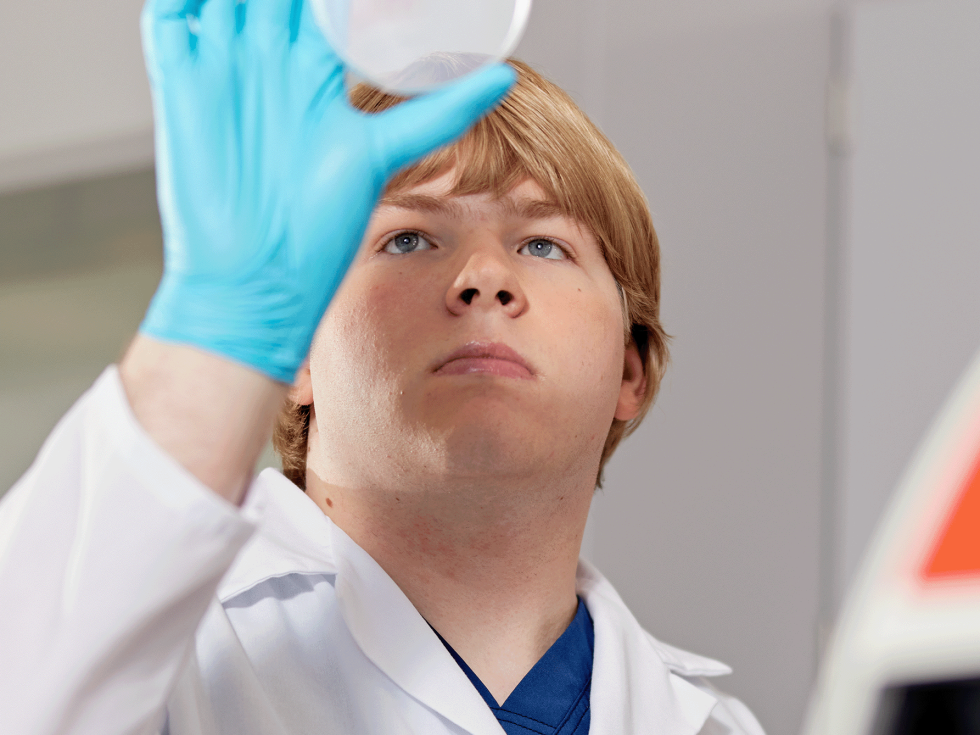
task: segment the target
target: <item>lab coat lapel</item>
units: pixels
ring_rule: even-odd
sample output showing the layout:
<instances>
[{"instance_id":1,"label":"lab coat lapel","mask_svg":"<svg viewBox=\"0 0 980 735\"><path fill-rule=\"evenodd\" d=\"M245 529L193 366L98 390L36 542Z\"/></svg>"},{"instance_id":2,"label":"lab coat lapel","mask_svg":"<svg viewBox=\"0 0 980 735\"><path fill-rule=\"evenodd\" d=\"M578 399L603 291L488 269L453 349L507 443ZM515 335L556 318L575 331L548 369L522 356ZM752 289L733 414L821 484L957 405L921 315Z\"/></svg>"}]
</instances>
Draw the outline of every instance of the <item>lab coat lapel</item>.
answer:
<instances>
[{"instance_id":1,"label":"lab coat lapel","mask_svg":"<svg viewBox=\"0 0 980 735\"><path fill-rule=\"evenodd\" d=\"M716 698L690 683L677 672L683 671L683 663L665 661L667 651L662 651L641 627L608 581L587 563L579 562L578 589L593 619L595 636L591 702L591 735L618 735L624 733L657 733L663 735L694 735L700 731L717 702ZM699 663L704 662L708 670L697 674L724 674L727 668L710 660L690 656Z\"/></svg>"},{"instance_id":2,"label":"lab coat lapel","mask_svg":"<svg viewBox=\"0 0 980 735\"><path fill-rule=\"evenodd\" d=\"M503 731L490 709L432 630L401 590L381 567L340 529L331 523L333 544L338 564L336 592L341 612L350 631L365 655L402 689L423 704L474 735L500 735Z\"/></svg>"}]
</instances>

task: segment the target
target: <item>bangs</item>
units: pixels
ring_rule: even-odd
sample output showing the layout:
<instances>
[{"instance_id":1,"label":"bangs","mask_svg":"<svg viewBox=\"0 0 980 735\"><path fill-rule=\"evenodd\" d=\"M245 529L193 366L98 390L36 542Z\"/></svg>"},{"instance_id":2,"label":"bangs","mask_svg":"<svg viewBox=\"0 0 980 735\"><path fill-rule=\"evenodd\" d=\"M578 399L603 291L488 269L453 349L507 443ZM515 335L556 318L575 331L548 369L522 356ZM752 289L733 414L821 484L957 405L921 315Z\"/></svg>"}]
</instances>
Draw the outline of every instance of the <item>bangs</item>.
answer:
<instances>
[{"instance_id":1,"label":"bangs","mask_svg":"<svg viewBox=\"0 0 980 735\"><path fill-rule=\"evenodd\" d=\"M518 82L504 101L490 114L480 120L457 142L435 152L394 176L385 188L388 194L406 190L454 171L455 179L448 193L454 197L485 193L499 199L524 180L533 180L564 215L580 222L592 231L608 260L608 224L619 219L623 213L614 211L617 197L609 197L609 184L623 178L621 169L625 165L605 138L562 90L546 82L521 62L511 61L521 72ZM351 105L365 112L376 113L399 104L404 98L388 94L365 85L358 85L350 93Z\"/></svg>"},{"instance_id":2,"label":"bangs","mask_svg":"<svg viewBox=\"0 0 980 735\"><path fill-rule=\"evenodd\" d=\"M517 185L528 178L538 181L541 171L532 171L492 125L479 124L463 138L452 145L435 152L415 165L399 173L391 179L387 187L387 193L402 191L430 181L455 170L455 179L448 193L452 196L463 196L477 194L488 194L495 198L500 198ZM550 198L558 201L555 192L544 189Z\"/></svg>"}]
</instances>

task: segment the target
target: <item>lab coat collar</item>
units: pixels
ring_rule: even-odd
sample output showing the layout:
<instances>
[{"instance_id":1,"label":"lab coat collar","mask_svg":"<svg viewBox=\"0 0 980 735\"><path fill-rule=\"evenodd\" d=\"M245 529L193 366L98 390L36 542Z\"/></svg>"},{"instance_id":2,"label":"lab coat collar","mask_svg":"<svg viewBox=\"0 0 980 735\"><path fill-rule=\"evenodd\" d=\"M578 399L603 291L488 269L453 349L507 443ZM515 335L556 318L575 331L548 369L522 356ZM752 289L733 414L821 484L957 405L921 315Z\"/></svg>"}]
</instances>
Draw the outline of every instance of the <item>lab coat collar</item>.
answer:
<instances>
[{"instance_id":1,"label":"lab coat collar","mask_svg":"<svg viewBox=\"0 0 980 735\"><path fill-rule=\"evenodd\" d=\"M364 654L410 696L475 735L500 735L501 728L490 709L417 610L384 570L343 532L301 490L275 470L265 470L253 483L242 514L256 521L259 528L219 587L218 595L223 601L269 578L297 573L334 574L338 604L348 627ZM662 644L643 630L609 582L584 560L577 570L577 591L584 601L594 622L595 644L591 698L591 732L597 735L654 731L678 735L693 735L700 731L718 699L687 678L731 673L724 664Z\"/></svg>"},{"instance_id":2,"label":"lab coat collar","mask_svg":"<svg viewBox=\"0 0 980 735\"><path fill-rule=\"evenodd\" d=\"M700 732L718 700L713 695L691 683L687 678L728 674L732 670L719 662L671 647L658 641L643 630L610 583L586 561L580 561L577 576L577 588L594 620L595 640L591 700L591 733L663 732L672 735L693 735Z\"/></svg>"},{"instance_id":3,"label":"lab coat collar","mask_svg":"<svg viewBox=\"0 0 980 735\"><path fill-rule=\"evenodd\" d=\"M396 584L368 553L354 543L343 531L334 526L334 538L339 564L336 586L337 599L348 628L366 656L407 693L431 709L475 735L500 735L501 727L479 693L428 624Z\"/></svg>"},{"instance_id":4,"label":"lab coat collar","mask_svg":"<svg viewBox=\"0 0 980 735\"><path fill-rule=\"evenodd\" d=\"M333 549L332 536L335 526L309 496L275 469L265 469L253 482L241 510L244 517L256 524L257 529L219 585L217 593L219 600L224 601L268 579L296 573L321 574L336 574L337 566Z\"/></svg>"}]
</instances>

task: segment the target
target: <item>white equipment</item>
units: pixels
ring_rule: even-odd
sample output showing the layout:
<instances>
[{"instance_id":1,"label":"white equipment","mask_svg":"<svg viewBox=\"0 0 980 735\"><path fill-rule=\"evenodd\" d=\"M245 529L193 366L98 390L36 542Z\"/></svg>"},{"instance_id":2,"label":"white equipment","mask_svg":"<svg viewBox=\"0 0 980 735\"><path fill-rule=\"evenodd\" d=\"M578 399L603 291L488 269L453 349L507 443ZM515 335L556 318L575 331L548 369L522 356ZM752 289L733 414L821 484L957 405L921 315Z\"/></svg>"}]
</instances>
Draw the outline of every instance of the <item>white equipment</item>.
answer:
<instances>
[{"instance_id":1,"label":"white equipment","mask_svg":"<svg viewBox=\"0 0 980 735\"><path fill-rule=\"evenodd\" d=\"M908 471L885 518L844 609L828 653L804 733L808 735L972 735L980 732L980 359L979 355L951 397Z\"/></svg>"}]
</instances>

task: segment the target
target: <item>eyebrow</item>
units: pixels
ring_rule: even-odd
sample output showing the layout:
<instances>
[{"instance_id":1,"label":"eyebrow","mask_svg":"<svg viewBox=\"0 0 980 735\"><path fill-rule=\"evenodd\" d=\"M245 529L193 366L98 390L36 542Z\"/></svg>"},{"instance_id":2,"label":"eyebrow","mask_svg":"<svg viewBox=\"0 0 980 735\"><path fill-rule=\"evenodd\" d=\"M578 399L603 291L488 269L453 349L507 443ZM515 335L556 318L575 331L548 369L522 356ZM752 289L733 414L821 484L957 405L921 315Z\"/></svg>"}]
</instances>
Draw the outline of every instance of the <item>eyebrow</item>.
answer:
<instances>
[{"instance_id":1,"label":"eyebrow","mask_svg":"<svg viewBox=\"0 0 980 735\"><path fill-rule=\"evenodd\" d=\"M421 194L405 193L393 193L380 198L378 206L382 206L441 215L453 219L464 219L467 213L466 208L454 197L444 197ZM523 219L546 219L568 215L558 203L550 200L523 198L515 200L507 196L498 200L498 205L502 208L505 215Z\"/></svg>"}]
</instances>

